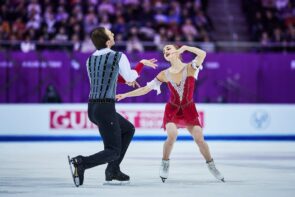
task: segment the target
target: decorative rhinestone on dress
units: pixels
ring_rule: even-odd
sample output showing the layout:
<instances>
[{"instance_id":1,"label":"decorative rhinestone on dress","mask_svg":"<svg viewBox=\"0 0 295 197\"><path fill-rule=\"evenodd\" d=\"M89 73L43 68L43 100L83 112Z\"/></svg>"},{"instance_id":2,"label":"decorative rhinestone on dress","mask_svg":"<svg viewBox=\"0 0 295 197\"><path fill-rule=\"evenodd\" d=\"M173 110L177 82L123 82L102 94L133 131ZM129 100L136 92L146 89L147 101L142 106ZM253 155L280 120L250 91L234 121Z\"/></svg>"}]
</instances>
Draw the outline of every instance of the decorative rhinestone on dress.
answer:
<instances>
[{"instance_id":1,"label":"decorative rhinestone on dress","mask_svg":"<svg viewBox=\"0 0 295 197\"><path fill-rule=\"evenodd\" d=\"M185 65L184 70L182 73L182 78L179 85L176 84L172 79L168 70L166 72L167 77L169 81L173 87L177 92L179 96L180 100L181 103L183 97L184 87L187 76L187 68Z\"/></svg>"}]
</instances>

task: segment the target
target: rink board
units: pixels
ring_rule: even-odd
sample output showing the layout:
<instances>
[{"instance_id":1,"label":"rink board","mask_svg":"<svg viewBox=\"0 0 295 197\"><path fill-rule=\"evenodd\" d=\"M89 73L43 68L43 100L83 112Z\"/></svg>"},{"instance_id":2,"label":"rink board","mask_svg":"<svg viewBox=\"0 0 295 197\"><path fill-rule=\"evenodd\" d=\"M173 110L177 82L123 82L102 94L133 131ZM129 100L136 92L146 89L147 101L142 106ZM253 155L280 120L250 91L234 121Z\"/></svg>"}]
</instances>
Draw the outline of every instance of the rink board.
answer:
<instances>
[{"instance_id":1,"label":"rink board","mask_svg":"<svg viewBox=\"0 0 295 197\"><path fill-rule=\"evenodd\" d=\"M101 139L96 126L89 121L87 114L87 104L45 104L41 105L37 104L11 104L7 105L0 105L0 141L20 141L24 140L35 141L69 141L84 140L88 141ZM295 105L267 105L261 104L257 105L247 104L199 104L197 107L199 114L199 119L203 126L205 137L210 140L256 140L295 140ZM136 129L134 140L164 140L166 135L162 127L163 112L165 108L165 104L117 104L115 109L135 125ZM184 129L180 129L179 134L179 140L192 140L188 132Z\"/></svg>"}]
</instances>

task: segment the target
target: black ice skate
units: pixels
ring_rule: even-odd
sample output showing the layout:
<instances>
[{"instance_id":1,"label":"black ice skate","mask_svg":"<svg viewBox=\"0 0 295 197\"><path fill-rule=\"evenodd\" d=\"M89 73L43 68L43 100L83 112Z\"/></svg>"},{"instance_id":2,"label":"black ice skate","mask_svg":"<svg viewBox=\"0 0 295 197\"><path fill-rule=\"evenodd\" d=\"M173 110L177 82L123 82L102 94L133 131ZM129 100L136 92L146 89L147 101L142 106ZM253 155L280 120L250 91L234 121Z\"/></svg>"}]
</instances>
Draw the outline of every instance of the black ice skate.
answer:
<instances>
[{"instance_id":1,"label":"black ice skate","mask_svg":"<svg viewBox=\"0 0 295 197\"><path fill-rule=\"evenodd\" d=\"M103 184L106 185L122 185L129 184L130 182L130 177L119 170L115 171L110 171L106 170L105 173L105 181L107 181Z\"/></svg>"},{"instance_id":2,"label":"black ice skate","mask_svg":"<svg viewBox=\"0 0 295 197\"><path fill-rule=\"evenodd\" d=\"M84 177L85 168L84 168L82 164L82 160L81 156L77 156L77 157L71 159L69 155L68 158L68 160L70 167L71 174L74 182L75 186L78 187L81 185L83 185ZM73 169L74 167L74 171Z\"/></svg>"}]
</instances>

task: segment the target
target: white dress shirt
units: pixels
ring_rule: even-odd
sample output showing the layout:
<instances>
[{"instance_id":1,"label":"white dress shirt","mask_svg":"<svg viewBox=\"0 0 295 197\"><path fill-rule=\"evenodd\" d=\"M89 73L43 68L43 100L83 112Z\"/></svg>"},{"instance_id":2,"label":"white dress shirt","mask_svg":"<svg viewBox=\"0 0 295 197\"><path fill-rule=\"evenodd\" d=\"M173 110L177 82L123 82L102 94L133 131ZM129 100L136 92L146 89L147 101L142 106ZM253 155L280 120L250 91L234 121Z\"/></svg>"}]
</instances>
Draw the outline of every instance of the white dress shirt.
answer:
<instances>
[{"instance_id":1,"label":"white dress shirt","mask_svg":"<svg viewBox=\"0 0 295 197\"><path fill-rule=\"evenodd\" d=\"M131 82L135 81L138 77L138 73L134 70L131 69L130 63L127 57L123 52L119 62L119 74L123 77L126 82ZM105 49L97 50L91 55L97 56L105 54L111 52L115 52L109 48L103 48ZM89 61L87 58L86 66L88 65L88 61Z\"/></svg>"}]
</instances>

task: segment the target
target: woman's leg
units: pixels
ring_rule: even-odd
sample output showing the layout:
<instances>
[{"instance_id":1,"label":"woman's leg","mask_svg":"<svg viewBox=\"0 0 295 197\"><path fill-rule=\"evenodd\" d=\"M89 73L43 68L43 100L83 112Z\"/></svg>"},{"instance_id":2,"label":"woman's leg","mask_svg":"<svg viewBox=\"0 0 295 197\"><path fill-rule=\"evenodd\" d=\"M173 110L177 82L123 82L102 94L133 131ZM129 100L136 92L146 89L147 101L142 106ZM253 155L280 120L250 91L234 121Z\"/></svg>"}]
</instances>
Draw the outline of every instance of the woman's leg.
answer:
<instances>
[{"instance_id":1,"label":"woman's leg","mask_svg":"<svg viewBox=\"0 0 295 197\"><path fill-rule=\"evenodd\" d=\"M208 162L212 161L212 159L208 145L205 141L204 138L202 130L203 129L199 126L187 126L188 131L189 131L197 145L198 145L200 151L203 157L205 158L206 162Z\"/></svg>"},{"instance_id":2,"label":"woman's leg","mask_svg":"<svg viewBox=\"0 0 295 197\"><path fill-rule=\"evenodd\" d=\"M162 180L162 182L165 182L169 175L169 160L172 149L175 141L176 141L177 137L177 128L175 124L173 123L167 123L166 126L167 138L164 144L163 151L163 157L160 168L159 173L160 177Z\"/></svg>"},{"instance_id":3,"label":"woman's leg","mask_svg":"<svg viewBox=\"0 0 295 197\"><path fill-rule=\"evenodd\" d=\"M207 143L205 142L202 130L203 129L199 126L188 126L187 128L191 134L193 136L194 140L198 146L201 153L205 159L207 164L207 166L210 172L215 178L219 180L224 181L224 177L219 171L216 167L214 162L211 156L209 148Z\"/></svg>"},{"instance_id":4,"label":"woman's leg","mask_svg":"<svg viewBox=\"0 0 295 197\"><path fill-rule=\"evenodd\" d=\"M176 141L178 132L177 130L177 126L173 123L167 123L166 126L167 138L164 144L163 151L163 160L169 160L172 149L175 141Z\"/></svg>"}]
</instances>

